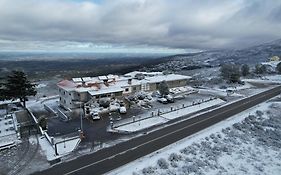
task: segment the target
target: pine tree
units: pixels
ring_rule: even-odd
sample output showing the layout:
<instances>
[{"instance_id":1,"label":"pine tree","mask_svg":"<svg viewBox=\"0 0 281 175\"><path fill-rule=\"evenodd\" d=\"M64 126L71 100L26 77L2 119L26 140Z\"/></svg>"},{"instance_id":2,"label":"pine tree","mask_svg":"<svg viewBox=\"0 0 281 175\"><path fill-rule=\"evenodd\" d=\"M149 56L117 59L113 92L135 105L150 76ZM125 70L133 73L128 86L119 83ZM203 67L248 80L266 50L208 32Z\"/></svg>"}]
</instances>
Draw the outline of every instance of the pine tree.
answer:
<instances>
[{"instance_id":1,"label":"pine tree","mask_svg":"<svg viewBox=\"0 0 281 175\"><path fill-rule=\"evenodd\" d=\"M161 95L163 96L164 95L168 95L169 93L169 89L168 85L166 81L161 81L163 82L160 82L158 89Z\"/></svg>"},{"instance_id":2,"label":"pine tree","mask_svg":"<svg viewBox=\"0 0 281 175\"><path fill-rule=\"evenodd\" d=\"M232 64L225 64L223 65L222 65L220 69L221 75L225 80L227 80L232 83L240 82L240 75L241 77L240 67L238 65Z\"/></svg>"},{"instance_id":3,"label":"pine tree","mask_svg":"<svg viewBox=\"0 0 281 175\"><path fill-rule=\"evenodd\" d=\"M242 64L241 71L242 76L246 76L249 75L250 72L248 71L250 70L248 65L246 64L244 64L243 66Z\"/></svg>"},{"instance_id":4,"label":"pine tree","mask_svg":"<svg viewBox=\"0 0 281 175\"><path fill-rule=\"evenodd\" d=\"M276 69L279 74L281 74L281 61L279 64L278 62Z\"/></svg>"},{"instance_id":5,"label":"pine tree","mask_svg":"<svg viewBox=\"0 0 281 175\"><path fill-rule=\"evenodd\" d=\"M255 73L258 74L263 74L267 72L267 69L265 65L263 65L257 64L255 67Z\"/></svg>"},{"instance_id":6,"label":"pine tree","mask_svg":"<svg viewBox=\"0 0 281 175\"><path fill-rule=\"evenodd\" d=\"M35 88L36 85L31 83L27 78L26 74L24 72L20 71L12 71L11 75L8 75L6 79L6 82L2 85L4 85L4 95L6 99L13 99L11 100L20 99L25 109L26 105L27 96L34 96L38 93L37 92Z\"/></svg>"}]
</instances>

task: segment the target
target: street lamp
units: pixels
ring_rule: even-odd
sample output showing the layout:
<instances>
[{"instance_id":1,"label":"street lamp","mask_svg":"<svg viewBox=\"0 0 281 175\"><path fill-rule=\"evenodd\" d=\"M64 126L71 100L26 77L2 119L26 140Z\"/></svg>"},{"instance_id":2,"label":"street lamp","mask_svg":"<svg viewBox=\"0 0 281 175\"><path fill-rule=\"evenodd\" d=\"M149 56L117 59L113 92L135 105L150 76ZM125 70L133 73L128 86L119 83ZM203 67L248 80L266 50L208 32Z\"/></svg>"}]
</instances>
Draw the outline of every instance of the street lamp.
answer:
<instances>
[{"instance_id":1,"label":"street lamp","mask_svg":"<svg viewBox=\"0 0 281 175\"><path fill-rule=\"evenodd\" d=\"M82 119L82 114L83 114L84 109L83 110L81 106L82 106L82 102L80 102L80 109L82 109L82 112L80 112L80 137L82 139L85 138L84 133L83 133L83 119ZM83 108L85 107L83 106Z\"/></svg>"},{"instance_id":2,"label":"street lamp","mask_svg":"<svg viewBox=\"0 0 281 175\"><path fill-rule=\"evenodd\" d=\"M81 106L83 105L81 105L82 103L81 101L80 105L80 109L82 109L82 112L80 112L80 120L81 124L80 127L82 133L83 131L83 123L82 116L83 110Z\"/></svg>"}]
</instances>

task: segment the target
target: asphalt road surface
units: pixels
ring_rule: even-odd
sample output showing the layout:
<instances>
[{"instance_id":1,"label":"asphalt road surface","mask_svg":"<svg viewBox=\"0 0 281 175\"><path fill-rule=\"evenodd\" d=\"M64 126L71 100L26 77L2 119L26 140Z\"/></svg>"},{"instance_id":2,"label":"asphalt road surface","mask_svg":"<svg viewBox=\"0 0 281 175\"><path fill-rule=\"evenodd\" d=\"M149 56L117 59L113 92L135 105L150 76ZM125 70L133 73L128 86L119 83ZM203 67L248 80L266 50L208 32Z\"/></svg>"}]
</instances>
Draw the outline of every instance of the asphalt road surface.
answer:
<instances>
[{"instance_id":1,"label":"asphalt road surface","mask_svg":"<svg viewBox=\"0 0 281 175\"><path fill-rule=\"evenodd\" d=\"M191 119L186 120L147 134L130 140L116 145L112 147L106 148L91 154L82 156L68 162L61 163L41 172L36 172L35 174L51 175L58 174L90 174L94 175L99 174L103 174L119 167L164 147L182 139L206 128L230 117L267 100L281 93L281 86L280 86L253 96L233 103L203 114Z\"/></svg>"}]
</instances>

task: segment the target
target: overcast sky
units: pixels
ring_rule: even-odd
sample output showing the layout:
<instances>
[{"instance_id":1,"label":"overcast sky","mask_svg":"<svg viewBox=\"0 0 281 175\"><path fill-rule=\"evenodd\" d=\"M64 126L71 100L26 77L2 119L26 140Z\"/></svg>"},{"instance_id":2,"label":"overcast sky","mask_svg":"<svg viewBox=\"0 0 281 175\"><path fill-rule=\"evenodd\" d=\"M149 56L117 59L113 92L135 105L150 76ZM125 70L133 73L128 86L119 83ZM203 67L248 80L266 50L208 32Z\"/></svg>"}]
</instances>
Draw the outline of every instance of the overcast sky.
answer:
<instances>
[{"instance_id":1,"label":"overcast sky","mask_svg":"<svg viewBox=\"0 0 281 175\"><path fill-rule=\"evenodd\" d=\"M86 0L0 0L0 50L51 50L55 49L62 50L91 50L96 51L100 50L121 49L147 49L159 51L181 51L187 49L197 49L201 50L227 48L241 48L281 38L281 0Z\"/></svg>"}]
</instances>

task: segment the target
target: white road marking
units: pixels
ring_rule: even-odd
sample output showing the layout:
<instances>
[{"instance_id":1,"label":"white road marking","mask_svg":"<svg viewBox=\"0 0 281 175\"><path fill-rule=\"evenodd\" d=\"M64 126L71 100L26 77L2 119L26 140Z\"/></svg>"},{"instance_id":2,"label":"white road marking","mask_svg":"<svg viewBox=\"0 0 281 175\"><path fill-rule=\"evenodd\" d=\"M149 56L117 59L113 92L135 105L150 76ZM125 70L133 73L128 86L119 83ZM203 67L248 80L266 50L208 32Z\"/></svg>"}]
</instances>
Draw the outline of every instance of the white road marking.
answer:
<instances>
[{"instance_id":1,"label":"white road marking","mask_svg":"<svg viewBox=\"0 0 281 175\"><path fill-rule=\"evenodd\" d=\"M252 102L251 99L250 101L242 103L235 107L216 114L211 117L209 117L194 123L186 126L177 130L174 131L161 136L149 141L143 143L137 146L124 151L111 156L93 163L89 164L74 170L64 174L67 175L72 174L74 173L91 166L99 163L113 158L116 156L124 154L129 151L132 150L136 149L140 147L155 141L178 132L193 126L211 119L217 117L217 116L228 112L232 110L234 110L242 106L251 102ZM266 94L261 96L254 100L257 100L271 94ZM276 92L271 92L274 93ZM216 108L219 109L221 108ZM249 98L251 98L250 96ZM201 115L203 115L202 113ZM179 139L178 141L180 141Z\"/></svg>"}]
</instances>

